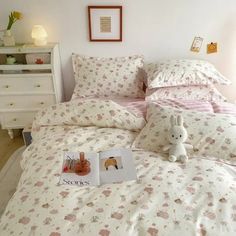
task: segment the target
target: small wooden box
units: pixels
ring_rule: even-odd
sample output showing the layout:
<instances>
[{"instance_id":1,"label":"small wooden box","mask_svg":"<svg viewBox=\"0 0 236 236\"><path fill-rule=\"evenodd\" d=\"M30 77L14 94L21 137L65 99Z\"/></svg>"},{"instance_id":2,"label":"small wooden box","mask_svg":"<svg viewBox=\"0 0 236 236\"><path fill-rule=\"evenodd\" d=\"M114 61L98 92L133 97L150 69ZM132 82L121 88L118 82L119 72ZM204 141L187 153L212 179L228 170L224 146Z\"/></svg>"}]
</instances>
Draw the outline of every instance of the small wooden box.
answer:
<instances>
[{"instance_id":1,"label":"small wooden box","mask_svg":"<svg viewBox=\"0 0 236 236\"><path fill-rule=\"evenodd\" d=\"M25 145L28 146L31 144L32 140L31 131L31 127L29 126L27 127L25 127L22 132L22 134L24 141Z\"/></svg>"}]
</instances>

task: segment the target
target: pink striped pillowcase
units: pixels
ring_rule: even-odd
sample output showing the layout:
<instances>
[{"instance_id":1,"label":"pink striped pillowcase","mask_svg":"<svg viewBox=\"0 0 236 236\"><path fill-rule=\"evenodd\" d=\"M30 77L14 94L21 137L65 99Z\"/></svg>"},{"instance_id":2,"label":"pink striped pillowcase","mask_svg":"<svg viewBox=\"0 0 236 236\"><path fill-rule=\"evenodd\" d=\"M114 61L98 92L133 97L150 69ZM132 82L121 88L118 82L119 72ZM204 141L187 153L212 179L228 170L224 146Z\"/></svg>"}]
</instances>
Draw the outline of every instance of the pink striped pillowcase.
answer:
<instances>
[{"instance_id":1,"label":"pink striped pillowcase","mask_svg":"<svg viewBox=\"0 0 236 236\"><path fill-rule=\"evenodd\" d=\"M221 113L228 114L236 116L236 104L229 103L225 102L215 103L217 102L212 102L212 106L214 110L215 113Z\"/></svg>"}]
</instances>

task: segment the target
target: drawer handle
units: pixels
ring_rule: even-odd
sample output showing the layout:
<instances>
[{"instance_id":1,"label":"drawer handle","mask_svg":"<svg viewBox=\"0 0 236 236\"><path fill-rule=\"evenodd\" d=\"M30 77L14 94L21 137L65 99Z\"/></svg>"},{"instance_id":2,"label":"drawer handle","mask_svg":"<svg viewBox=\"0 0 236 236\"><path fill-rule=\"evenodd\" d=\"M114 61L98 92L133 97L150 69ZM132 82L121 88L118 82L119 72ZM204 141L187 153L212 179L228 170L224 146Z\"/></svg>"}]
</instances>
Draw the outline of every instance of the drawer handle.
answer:
<instances>
[{"instance_id":1,"label":"drawer handle","mask_svg":"<svg viewBox=\"0 0 236 236\"><path fill-rule=\"evenodd\" d=\"M40 102L40 105L44 105L45 103L44 102Z\"/></svg>"},{"instance_id":2,"label":"drawer handle","mask_svg":"<svg viewBox=\"0 0 236 236\"><path fill-rule=\"evenodd\" d=\"M14 122L17 121L17 118L14 118L13 120Z\"/></svg>"},{"instance_id":3,"label":"drawer handle","mask_svg":"<svg viewBox=\"0 0 236 236\"><path fill-rule=\"evenodd\" d=\"M11 106L12 106L15 104L13 103L8 104Z\"/></svg>"},{"instance_id":4,"label":"drawer handle","mask_svg":"<svg viewBox=\"0 0 236 236\"><path fill-rule=\"evenodd\" d=\"M9 88L11 86L7 85L6 84L5 88Z\"/></svg>"},{"instance_id":5,"label":"drawer handle","mask_svg":"<svg viewBox=\"0 0 236 236\"><path fill-rule=\"evenodd\" d=\"M42 86L39 84L34 87L40 88Z\"/></svg>"}]
</instances>

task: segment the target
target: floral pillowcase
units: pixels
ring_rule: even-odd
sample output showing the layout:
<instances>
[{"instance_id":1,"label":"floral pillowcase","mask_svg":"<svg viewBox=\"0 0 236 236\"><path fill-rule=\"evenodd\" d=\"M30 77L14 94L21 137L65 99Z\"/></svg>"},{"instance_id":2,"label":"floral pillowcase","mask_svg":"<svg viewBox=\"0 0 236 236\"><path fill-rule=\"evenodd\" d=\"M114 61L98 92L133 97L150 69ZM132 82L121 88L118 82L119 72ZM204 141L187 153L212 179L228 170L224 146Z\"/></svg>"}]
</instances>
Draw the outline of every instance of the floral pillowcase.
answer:
<instances>
[{"instance_id":1,"label":"floral pillowcase","mask_svg":"<svg viewBox=\"0 0 236 236\"><path fill-rule=\"evenodd\" d=\"M167 87L151 89L147 89L146 92L145 100L148 101L156 100L165 98L166 99L176 99L195 100L214 101L218 102L222 102L226 101L226 99L214 86L210 85L193 85L189 86L179 86Z\"/></svg>"},{"instance_id":2,"label":"floral pillowcase","mask_svg":"<svg viewBox=\"0 0 236 236\"><path fill-rule=\"evenodd\" d=\"M142 71L143 63L143 57L141 56L120 57L114 58L107 58L89 57L73 54L72 57L73 67L76 85L71 99L79 98L92 97L121 97L140 98L144 98L143 83L143 75Z\"/></svg>"},{"instance_id":3,"label":"floral pillowcase","mask_svg":"<svg viewBox=\"0 0 236 236\"><path fill-rule=\"evenodd\" d=\"M152 63L145 66L145 68L147 75L148 88L150 89L155 88L175 86L204 85L214 84L218 84L227 85L231 82L221 74L216 69L213 65L206 61L198 60L194 60L180 59L178 60L167 60L156 64Z\"/></svg>"},{"instance_id":4,"label":"floral pillowcase","mask_svg":"<svg viewBox=\"0 0 236 236\"><path fill-rule=\"evenodd\" d=\"M194 149L194 152L189 152L189 156L198 155L222 159L231 164L236 164L236 147L235 143L236 137L236 117L222 114L206 113L187 110L181 110L163 106L162 108L159 104L151 103L148 107L148 122L142 130L134 142L133 147L161 153L163 153L163 147L169 143L167 138L168 130L170 126L170 119L171 115L177 116L178 115L182 115L184 120L184 125L187 130L189 136L187 142L193 145Z\"/></svg>"}]
</instances>

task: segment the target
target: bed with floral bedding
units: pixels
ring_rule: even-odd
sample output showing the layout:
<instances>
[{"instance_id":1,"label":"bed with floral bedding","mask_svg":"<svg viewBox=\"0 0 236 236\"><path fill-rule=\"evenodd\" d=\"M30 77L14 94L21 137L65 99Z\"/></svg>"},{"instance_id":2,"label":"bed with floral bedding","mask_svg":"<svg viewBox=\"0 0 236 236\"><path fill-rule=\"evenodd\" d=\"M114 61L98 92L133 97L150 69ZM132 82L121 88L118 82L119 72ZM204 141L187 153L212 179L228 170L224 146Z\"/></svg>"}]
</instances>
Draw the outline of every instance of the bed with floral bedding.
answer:
<instances>
[{"instance_id":1,"label":"bed with floral bedding","mask_svg":"<svg viewBox=\"0 0 236 236\"><path fill-rule=\"evenodd\" d=\"M155 236L176 235L186 236L195 235L203 236L214 235L236 235L236 167L218 158L211 158L199 155L192 155L187 163L172 163L167 160L165 155L155 152L136 148L132 148L133 156L137 171L137 180L104 185L97 187L82 187L62 185L58 185L61 171L64 151L77 151L96 152L119 147L131 148L135 140L146 123L142 114L126 108L111 100L98 101L94 99L84 100L77 100L52 106L39 112L34 121L33 128L33 142L24 153L22 163L23 173L15 193L0 220L0 235L70 236L81 235L119 236L124 235L130 236L143 235Z\"/></svg>"}]
</instances>

